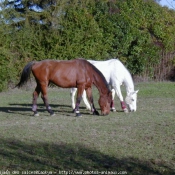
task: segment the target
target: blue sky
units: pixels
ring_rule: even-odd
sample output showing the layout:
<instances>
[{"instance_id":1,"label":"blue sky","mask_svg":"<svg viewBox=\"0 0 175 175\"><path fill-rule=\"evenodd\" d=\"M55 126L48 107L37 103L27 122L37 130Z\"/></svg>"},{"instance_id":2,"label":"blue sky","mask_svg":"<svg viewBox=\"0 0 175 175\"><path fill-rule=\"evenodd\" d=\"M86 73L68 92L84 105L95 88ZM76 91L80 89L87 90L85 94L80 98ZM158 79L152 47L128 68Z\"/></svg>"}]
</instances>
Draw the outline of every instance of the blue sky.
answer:
<instances>
[{"instance_id":1,"label":"blue sky","mask_svg":"<svg viewBox=\"0 0 175 175\"><path fill-rule=\"evenodd\" d=\"M166 6L172 9L175 9L175 0L161 0L160 3L161 6Z\"/></svg>"}]
</instances>

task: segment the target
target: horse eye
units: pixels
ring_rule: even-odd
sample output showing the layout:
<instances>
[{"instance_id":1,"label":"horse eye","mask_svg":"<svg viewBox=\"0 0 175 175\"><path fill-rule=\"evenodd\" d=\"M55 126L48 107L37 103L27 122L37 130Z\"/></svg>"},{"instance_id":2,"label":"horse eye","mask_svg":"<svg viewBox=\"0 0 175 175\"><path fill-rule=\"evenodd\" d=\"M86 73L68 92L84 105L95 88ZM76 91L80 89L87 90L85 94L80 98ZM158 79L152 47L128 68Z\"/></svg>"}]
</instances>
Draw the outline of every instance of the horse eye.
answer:
<instances>
[{"instance_id":1,"label":"horse eye","mask_svg":"<svg viewBox=\"0 0 175 175\"><path fill-rule=\"evenodd\" d=\"M134 99L131 100L134 101Z\"/></svg>"}]
</instances>

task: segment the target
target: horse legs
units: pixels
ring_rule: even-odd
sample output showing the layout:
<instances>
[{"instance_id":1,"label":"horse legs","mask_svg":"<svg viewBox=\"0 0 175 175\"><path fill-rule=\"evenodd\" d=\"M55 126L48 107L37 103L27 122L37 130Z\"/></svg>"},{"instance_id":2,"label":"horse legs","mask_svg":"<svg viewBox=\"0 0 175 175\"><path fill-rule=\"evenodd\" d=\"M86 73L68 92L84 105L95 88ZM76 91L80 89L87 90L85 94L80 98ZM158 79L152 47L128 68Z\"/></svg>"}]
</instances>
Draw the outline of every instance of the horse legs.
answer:
<instances>
[{"instance_id":1,"label":"horse legs","mask_svg":"<svg viewBox=\"0 0 175 175\"><path fill-rule=\"evenodd\" d=\"M76 93L77 89L78 88L71 88L71 93L70 91L72 105L72 109L74 110L75 108L75 102L74 97ZM87 109L90 110L91 110L91 108L87 100L86 93L84 90L83 93L82 98L85 104Z\"/></svg>"},{"instance_id":2,"label":"horse legs","mask_svg":"<svg viewBox=\"0 0 175 175\"><path fill-rule=\"evenodd\" d=\"M110 107L111 107L111 111L115 112L116 111L114 103L115 91L114 89L111 90L112 94L112 99Z\"/></svg>"},{"instance_id":3,"label":"horse legs","mask_svg":"<svg viewBox=\"0 0 175 175\"><path fill-rule=\"evenodd\" d=\"M34 111L34 116L39 116L38 112L37 111L37 99L39 95L39 94L41 91L41 89L39 85L37 83L37 87L36 87L34 92L33 93L33 100L32 105L33 103L32 108L33 113Z\"/></svg>"},{"instance_id":4,"label":"horse legs","mask_svg":"<svg viewBox=\"0 0 175 175\"><path fill-rule=\"evenodd\" d=\"M86 91L84 89L82 96L82 98L86 106L86 109L91 110L91 107L87 99Z\"/></svg>"},{"instance_id":5,"label":"horse legs","mask_svg":"<svg viewBox=\"0 0 175 175\"><path fill-rule=\"evenodd\" d=\"M76 101L76 105L74 111L75 112L77 117L80 117L81 115L81 113L79 111L79 107L82 97L83 92L84 90L84 86L78 86L77 89L78 89Z\"/></svg>"},{"instance_id":6,"label":"horse legs","mask_svg":"<svg viewBox=\"0 0 175 175\"><path fill-rule=\"evenodd\" d=\"M47 93L47 89L48 85L46 84L42 84L41 87L42 96L40 97L42 98L47 110L50 114L51 115L52 115L53 117L54 113L49 105L48 100Z\"/></svg>"},{"instance_id":7,"label":"horse legs","mask_svg":"<svg viewBox=\"0 0 175 175\"><path fill-rule=\"evenodd\" d=\"M99 114L94 105L94 103L92 94L92 90L93 89L89 88L87 89L86 90L87 96L89 101L91 105L91 110L93 113L93 115L99 115Z\"/></svg>"},{"instance_id":8,"label":"horse legs","mask_svg":"<svg viewBox=\"0 0 175 175\"><path fill-rule=\"evenodd\" d=\"M77 88L71 88L70 92L71 90L70 94L71 98L72 108L74 111L75 107L75 102L74 98L77 90Z\"/></svg>"},{"instance_id":9,"label":"horse legs","mask_svg":"<svg viewBox=\"0 0 175 175\"><path fill-rule=\"evenodd\" d=\"M124 112L128 112L128 110L124 101L123 98L120 87L119 85L118 85L114 87L116 93L119 99L120 99L121 107L122 108Z\"/></svg>"}]
</instances>

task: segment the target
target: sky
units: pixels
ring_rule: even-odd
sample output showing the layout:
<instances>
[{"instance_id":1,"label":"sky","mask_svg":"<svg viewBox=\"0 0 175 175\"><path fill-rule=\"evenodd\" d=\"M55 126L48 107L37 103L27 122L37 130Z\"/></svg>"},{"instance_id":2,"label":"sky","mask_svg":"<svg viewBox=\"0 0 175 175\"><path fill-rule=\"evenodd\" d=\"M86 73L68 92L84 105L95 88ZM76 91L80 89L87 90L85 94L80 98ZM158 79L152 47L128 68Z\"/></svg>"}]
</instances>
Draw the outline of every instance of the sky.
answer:
<instances>
[{"instance_id":1,"label":"sky","mask_svg":"<svg viewBox=\"0 0 175 175\"><path fill-rule=\"evenodd\" d=\"M171 9L175 9L175 0L161 0L159 4L162 6L166 6L170 8Z\"/></svg>"}]
</instances>

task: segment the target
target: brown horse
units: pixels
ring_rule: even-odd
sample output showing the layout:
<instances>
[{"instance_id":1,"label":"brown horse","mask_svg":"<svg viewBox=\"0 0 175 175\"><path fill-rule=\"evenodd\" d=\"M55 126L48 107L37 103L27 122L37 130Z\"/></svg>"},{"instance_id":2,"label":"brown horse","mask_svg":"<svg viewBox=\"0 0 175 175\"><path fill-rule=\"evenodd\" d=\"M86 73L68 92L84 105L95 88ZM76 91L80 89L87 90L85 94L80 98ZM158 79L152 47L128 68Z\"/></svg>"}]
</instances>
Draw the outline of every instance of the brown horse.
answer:
<instances>
[{"instance_id":1,"label":"brown horse","mask_svg":"<svg viewBox=\"0 0 175 175\"><path fill-rule=\"evenodd\" d=\"M79 112L79 107L83 92L85 88L90 104L93 114L99 115L98 111L95 108L92 95L92 83L96 86L100 94L99 103L102 115L107 115L110 111L110 106L112 99L112 94L102 73L94 66L87 61L83 59L77 59L73 60L67 61L45 60L37 62L31 62L26 65L23 70L21 76L20 82L15 87L20 87L28 81L31 72L32 72L36 80L37 85L33 94L33 103L32 110L35 116L38 116L37 109L37 99L41 91L41 96L48 112L53 116L54 113L48 103L47 90L49 83L52 83L60 87L64 88L68 88L77 87L78 90L76 102L76 106L74 110L76 112L76 116L82 116Z\"/></svg>"}]
</instances>

